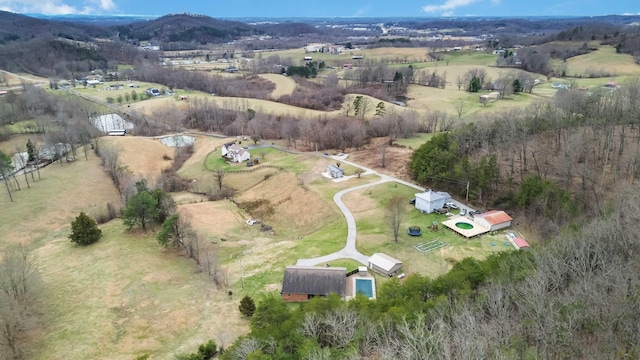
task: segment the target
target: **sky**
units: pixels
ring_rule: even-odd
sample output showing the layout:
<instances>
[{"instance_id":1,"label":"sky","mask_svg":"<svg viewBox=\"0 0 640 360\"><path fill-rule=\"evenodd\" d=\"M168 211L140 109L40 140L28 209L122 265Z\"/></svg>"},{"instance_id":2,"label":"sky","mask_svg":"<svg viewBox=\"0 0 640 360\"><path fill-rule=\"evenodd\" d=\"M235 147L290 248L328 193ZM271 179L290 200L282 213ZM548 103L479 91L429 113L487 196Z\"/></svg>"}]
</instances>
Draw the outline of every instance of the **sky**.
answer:
<instances>
[{"instance_id":1,"label":"sky","mask_svg":"<svg viewBox=\"0 0 640 360\"><path fill-rule=\"evenodd\" d=\"M380 0L325 0L315 1L293 0L194 0L187 1L173 0L0 0L0 10L24 14L46 14L50 15L69 14L88 14L161 15L180 13L202 14L217 18L251 17L274 18L301 17L412 17L519 16L592 16L616 14L621 15L640 15L640 0L450 0L402 0L398 1Z\"/></svg>"}]
</instances>

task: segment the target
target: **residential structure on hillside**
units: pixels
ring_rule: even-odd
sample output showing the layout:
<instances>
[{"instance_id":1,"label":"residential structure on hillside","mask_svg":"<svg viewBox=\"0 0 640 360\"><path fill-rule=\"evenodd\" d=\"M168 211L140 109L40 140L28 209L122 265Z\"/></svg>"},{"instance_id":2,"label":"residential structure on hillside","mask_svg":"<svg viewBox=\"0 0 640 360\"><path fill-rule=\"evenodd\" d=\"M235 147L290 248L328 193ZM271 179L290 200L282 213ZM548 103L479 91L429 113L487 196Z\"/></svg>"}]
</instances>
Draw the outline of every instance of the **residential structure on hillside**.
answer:
<instances>
[{"instance_id":1,"label":"residential structure on hillside","mask_svg":"<svg viewBox=\"0 0 640 360\"><path fill-rule=\"evenodd\" d=\"M246 150L240 146L235 143L229 143L222 145L221 150L222 157L223 157L230 161L239 163L250 159L251 157L250 153Z\"/></svg>"},{"instance_id":2,"label":"residential structure on hillside","mask_svg":"<svg viewBox=\"0 0 640 360\"><path fill-rule=\"evenodd\" d=\"M325 297L331 294L336 294L345 300L346 292L346 267L333 267L301 266L293 265L285 268L281 295L284 301L291 302L304 302L314 297L321 296Z\"/></svg>"},{"instance_id":3,"label":"residential structure on hillside","mask_svg":"<svg viewBox=\"0 0 640 360\"><path fill-rule=\"evenodd\" d=\"M334 165L331 164L327 166L327 173L333 178L342 178L344 175L344 171L341 167Z\"/></svg>"},{"instance_id":4,"label":"residential structure on hillside","mask_svg":"<svg viewBox=\"0 0 640 360\"><path fill-rule=\"evenodd\" d=\"M438 209L443 208L444 204L451 201L451 197L448 193L444 192L437 192L430 189L422 193L415 194L415 207L419 210L425 213L431 213Z\"/></svg>"}]
</instances>

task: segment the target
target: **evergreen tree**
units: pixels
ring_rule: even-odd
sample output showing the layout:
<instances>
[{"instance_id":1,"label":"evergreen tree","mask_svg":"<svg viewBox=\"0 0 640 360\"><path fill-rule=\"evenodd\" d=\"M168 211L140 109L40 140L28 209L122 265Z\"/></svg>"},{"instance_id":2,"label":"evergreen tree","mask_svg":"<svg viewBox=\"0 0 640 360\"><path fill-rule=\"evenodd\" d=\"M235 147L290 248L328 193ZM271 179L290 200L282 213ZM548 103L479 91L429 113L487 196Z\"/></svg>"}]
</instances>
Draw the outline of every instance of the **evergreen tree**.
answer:
<instances>
[{"instance_id":1,"label":"evergreen tree","mask_svg":"<svg viewBox=\"0 0 640 360\"><path fill-rule=\"evenodd\" d=\"M244 315L246 317L251 317L255 312L256 308L254 300L249 296L248 295L243 297L240 303L239 308L240 313Z\"/></svg>"},{"instance_id":2,"label":"evergreen tree","mask_svg":"<svg viewBox=\"0 0 640 360\"><path fill-rule=\"evenodd\" d=\"M81 212L71 224L72 232L69 237L71 241L76 243L79 245L89 245L98 241L102 236L102 232L97 226L95 220L86 215L84 212Z\"/></svg>"},{"instance_id":3,"label":"evergreen tree","mask_svg":"<svg viewBox=\"0 0 640 360\"><path fill-rule=\"evenodd\" d=\"M143 230L147 230L147 226L158 219L158 201L152 194L147 191L143 191L131 197L127 202L126 206L123 211L123 223L130 229L138 224Z\"/></svg>"},{"instance_id":4,"label":"evergreen tree","mask_svg":"<svg viewBox=\"0 0 640 360\"><path fill-rule=\"evenodd\" d=\"M28 162L32 162L36 160L36 151L34 143L29 139L28 140L26 144L26 145L28 156Z\"/></svg>"}]
</instances>

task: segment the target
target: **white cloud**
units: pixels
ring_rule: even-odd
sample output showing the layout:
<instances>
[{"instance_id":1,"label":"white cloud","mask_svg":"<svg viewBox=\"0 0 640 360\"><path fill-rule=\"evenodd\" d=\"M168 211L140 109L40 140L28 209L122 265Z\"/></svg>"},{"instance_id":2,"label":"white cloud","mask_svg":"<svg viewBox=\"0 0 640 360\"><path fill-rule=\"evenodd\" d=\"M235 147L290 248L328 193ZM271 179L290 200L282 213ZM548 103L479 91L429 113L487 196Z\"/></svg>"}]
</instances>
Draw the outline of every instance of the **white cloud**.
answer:
<instances>
[{"instance_id":1,"label":"white cloud","mask_svg":"<svg viewBox=\"0 0 640 360\"><path fill-rule=\"evenodd\" d=\"M0 9L16 13L38 13L51 15L72 14L85 14L107 12L114 11L117 7L112 0L88 0L80 1L82 6L80 7L69 4L67 0L0 0Z\"/></svg>"},{"instance_id":2,"label":"white cloud","mask_svg":"<svg viewBox=\"0 0 640 360\"><path fill-rule=\"evenodd\" d=\"M422 11L429 13L443 13L448 15L452 15L455 9L466 6L481 0L446 0L443 4L439 5L427 5L422 7Z\"/></svg>"}]
</instances>

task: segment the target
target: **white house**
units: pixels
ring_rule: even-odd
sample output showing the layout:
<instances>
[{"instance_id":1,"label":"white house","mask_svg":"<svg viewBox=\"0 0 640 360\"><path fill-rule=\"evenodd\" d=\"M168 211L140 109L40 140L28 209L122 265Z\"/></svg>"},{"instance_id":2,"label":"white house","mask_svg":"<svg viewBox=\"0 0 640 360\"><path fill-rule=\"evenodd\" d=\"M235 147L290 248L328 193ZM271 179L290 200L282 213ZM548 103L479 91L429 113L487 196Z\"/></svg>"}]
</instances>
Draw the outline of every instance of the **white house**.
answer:
<instances>
[{"instance_id":1,"label":"white house","mask_svg":"<svg viewBox=\"0 0 640 360\"><path fill-rule=\"evenodd\" d=\"M451 197L448 193L444 192L437 192L430 190L422 193L415 194L416 201L415 202L415 207L422 212L429 213L433 212L437 209L443 208L444 204L450 201Z\"/></svg>"},{"instance_id":2,"label":"white house","mask_svg":"<svg viewBox=\"0 0 640 360\"><path fill-rule=\"evenodd\" d=\"M327 173L333 178L340 178L344 176L344 170L341 168L337 166L330 164L327 167Z\"/></svg>"},{"instance_id":3,"label":"white house","mask_svg":"<svg viewBox=\"0 0 640 360\"><path fill-rule=\"evenodd\" d=\"M222 157L223 157L231 161L239 163L250 159L251 157L250 153L240 146L234 143L230 143L222 145L221 150Z\"/></svg>"},{"instance_id":4,"label":"white house","mask_svg":"<svg viewBox=\"0 0 640 360\"><path fill-rule=\"evenodd\" d=\"M393 276L402 266L402 262L383 253L374 253L368 260L368 267L373 270L383 275L388 276Z\"/></svg>"},{"instance_id":5,"label":"white house","mask_svg":"<svg viewBox=\"0 0 640 360\"><path fill-rule=\"evenodd\" d=\"M474 221L482 226L490 229L490 231L494 231L509 227L510 227L513 219L509 215L503 211L499 210L493 210L485 213L474 215Z\"/></svg>"}]
</instances>

